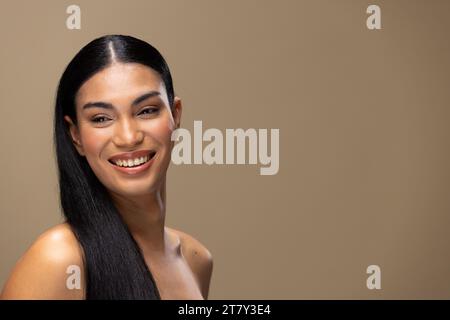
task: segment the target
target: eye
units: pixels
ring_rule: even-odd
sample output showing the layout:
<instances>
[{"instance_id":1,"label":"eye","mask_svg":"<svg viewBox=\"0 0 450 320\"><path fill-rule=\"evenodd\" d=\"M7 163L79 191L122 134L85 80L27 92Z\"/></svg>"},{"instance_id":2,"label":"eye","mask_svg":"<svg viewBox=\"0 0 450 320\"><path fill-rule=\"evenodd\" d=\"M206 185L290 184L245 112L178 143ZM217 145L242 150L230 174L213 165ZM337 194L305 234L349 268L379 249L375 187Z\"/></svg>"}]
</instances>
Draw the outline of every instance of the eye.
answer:
<instances>
[{"instance_id":1,"label":"eye","mask_svg":"<svg viewBox=\"0 0 450 320\"><path fill-rule=\"evenodd\" d=\"M146 108L142 110L139 114L141 114L148 115L153 114L158 112L158 108L154 107L152 108Z\"/></svg>"},{"instance_id":2,"label":"eye","mask_svg":"<svg viewBox=\"0 0 450 320\"><path fill-rule=\"evenodd\" d=\"M102 123L108 121L106 120L110 120L108 118L103 116L98 116L100 117L96 117L91 120L92 122L97 123Z\"/></svg>"}]
</instances>

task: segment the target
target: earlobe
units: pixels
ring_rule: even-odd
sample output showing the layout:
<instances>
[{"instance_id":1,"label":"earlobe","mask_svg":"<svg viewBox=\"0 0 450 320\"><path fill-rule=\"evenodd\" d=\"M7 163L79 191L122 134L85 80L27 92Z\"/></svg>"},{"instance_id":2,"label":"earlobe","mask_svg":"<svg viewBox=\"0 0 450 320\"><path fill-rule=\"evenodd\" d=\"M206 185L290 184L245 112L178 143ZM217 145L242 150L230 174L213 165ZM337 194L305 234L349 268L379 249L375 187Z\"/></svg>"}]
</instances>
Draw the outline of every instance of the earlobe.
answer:
<instances>
[{"instance_id":1,"label":"earlobe","mask_svg":"<svg viewBox=\"0 0 450 320\"><path fill-rule=\"evenodd\" d=\"M69 130L72 140L73 143L78 152L81 156L84 156L84 152L83 149L79 136L78 128L77 127L72 121L69 116L65 115L64 118L66 122L67 122L69 126Z\"/></svg>"}]
</instances>

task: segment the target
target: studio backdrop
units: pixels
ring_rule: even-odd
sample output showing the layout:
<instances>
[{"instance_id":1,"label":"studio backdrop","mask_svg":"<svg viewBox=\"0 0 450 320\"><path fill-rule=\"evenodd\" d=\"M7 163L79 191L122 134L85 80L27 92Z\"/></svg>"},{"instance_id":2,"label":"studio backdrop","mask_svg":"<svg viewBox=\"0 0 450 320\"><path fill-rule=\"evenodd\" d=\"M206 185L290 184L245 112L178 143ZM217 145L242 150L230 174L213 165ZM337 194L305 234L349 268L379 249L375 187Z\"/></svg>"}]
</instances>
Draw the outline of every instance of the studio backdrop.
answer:
<instances>
[{"instance_id":1,"label":"studio backdrop","mask_svg":"<svg viewBox=\"0 0 450 320\"><path fill-rule=\"evenodd\" d=\"M58 198L57 173L52 139L54 102L59 78L70 59L89 41L106 34L122 34L138 37L158 48L170 65L175 92L183 101L182 127L189 159L172 159L168 172L166 224L189 233L206 245L215 258L209 299L375 299L450 298L450 1L283 0L279 1L234 0L70 1L5 1L0 3L0 147L2 151L0 189L0 285L4 283L16 262L43 231L63 220ZM217 141L215 153L210 152L212 140Z\"/></svg>"}]
</instances>

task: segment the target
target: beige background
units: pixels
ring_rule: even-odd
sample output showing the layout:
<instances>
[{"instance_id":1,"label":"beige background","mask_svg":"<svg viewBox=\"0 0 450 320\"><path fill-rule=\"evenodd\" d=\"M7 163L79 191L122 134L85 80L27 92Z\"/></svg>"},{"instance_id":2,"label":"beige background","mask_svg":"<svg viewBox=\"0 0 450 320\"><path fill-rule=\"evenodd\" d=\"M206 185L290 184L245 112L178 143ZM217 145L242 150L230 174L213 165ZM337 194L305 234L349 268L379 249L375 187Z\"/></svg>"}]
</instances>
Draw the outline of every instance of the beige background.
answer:
<instances>
[{"instance_id":1,"label":"beige background","mask_svg":"<svg viewBox=\"0 0 450 320\"><path fill-rule=\"evenodd\" d=\"M175 90L184 103L182 126L192 131L194 120L203 120L203 128L280 128L280 172L274 176L259 176L259 165L235 166L172 166L169 170L167 225L184 230L202 241L212 252L215 262L210 299L295 299L316 298L371 299L450 298L450 166L450 101L450 1L241 1L209 0L173 1L1 1L0 22L0 147L2 151L0 191L0 286L4 282L15 262L40 233L61 220L58 202L56 171L52 146L52 122L56 85L64 67L81 47L96 37L111 33L128 34L142 38L157 47L167 59L173 75ZM382 31L369 31L366 27L366 7L373 3L380 5L382 12ZM66 30L66 6L77 3L82 9L82 30ZM366 267L372 264L381 265L383 290L367 290L366 285Z\"/></svg>"}]
</instances>

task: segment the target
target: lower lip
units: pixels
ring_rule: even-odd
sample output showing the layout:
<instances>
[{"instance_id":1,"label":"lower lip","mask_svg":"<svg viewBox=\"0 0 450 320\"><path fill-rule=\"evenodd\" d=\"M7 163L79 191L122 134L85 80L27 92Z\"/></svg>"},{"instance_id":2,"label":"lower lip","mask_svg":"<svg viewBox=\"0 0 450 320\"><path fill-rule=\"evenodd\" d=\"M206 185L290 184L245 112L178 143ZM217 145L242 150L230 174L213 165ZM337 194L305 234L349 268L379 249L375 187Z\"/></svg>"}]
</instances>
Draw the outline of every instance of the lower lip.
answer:
<instances>
[{"instance_id":1,"label":"lower lip","mask_svg":"<svg viewBox=\"0 0 450 320\"><path fill-rule=\"evenodd\" d=\"M145 171L152 165L154 158L155 160L156 155L154 155L150 160L143 164L138 166L129 168L127 167L122 167L112 164L111 165L117 170L123 173L125 173L131 175L136 175Z\"/></svg>"}]
</instances>

